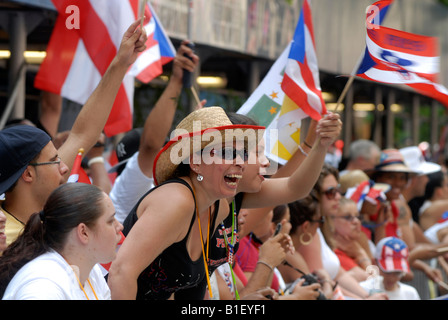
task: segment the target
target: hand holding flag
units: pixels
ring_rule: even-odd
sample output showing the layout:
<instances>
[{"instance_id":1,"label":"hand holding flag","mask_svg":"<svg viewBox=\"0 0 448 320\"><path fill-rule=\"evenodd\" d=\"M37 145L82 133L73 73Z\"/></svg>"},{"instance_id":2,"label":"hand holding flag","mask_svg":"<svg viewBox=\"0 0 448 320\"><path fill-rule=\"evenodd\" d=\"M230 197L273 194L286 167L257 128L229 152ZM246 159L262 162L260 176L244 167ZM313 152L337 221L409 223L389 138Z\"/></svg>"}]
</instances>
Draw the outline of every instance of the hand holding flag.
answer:
<instances>
[{"instance_id":1,"label":"hand holding flag","mask_svg":"<svg viewBox=\"0 0 448 320\"><path fill-rule=\"evenodd\" d=\"M76 29L67 29L66 24L66 9L68 1L52 0L59 13L56 23L47 48L47 56L44 60L35 79L35 88L54 93L77 103L84 105L95 89L119 50L123 35L131 23L139 18L138 6L139 0L84 0L75 2L80 14L80 27ZM112 136L122 132L127 132L132 128L133 116L134 76L146 83L162 73L162 66L173 59L175 52L174 48L162 27L149 3L145 4L144 27L147 39L142 38L136 44L135 51L131 52L126 63L133 62L122 82L106 124L104 130L107 136Z\"/></svg>"}]
</instances>

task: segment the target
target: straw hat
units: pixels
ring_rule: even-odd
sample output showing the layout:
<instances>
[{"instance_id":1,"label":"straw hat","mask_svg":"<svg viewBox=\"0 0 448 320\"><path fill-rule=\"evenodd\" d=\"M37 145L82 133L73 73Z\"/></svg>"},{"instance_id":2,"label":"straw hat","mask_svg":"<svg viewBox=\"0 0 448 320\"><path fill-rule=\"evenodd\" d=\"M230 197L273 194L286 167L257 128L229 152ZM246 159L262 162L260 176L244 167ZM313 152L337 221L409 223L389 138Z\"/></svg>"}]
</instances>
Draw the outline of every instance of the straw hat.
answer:
<instances>
[{"instance_id":1,"label":"straw hat","mask_svg":"<svg viewBox=\"0 0 448 320\"><path fill-rule=\"evenodd\" d=\"M365 171L370 177L377 172L401 172L410 174L412 176L419 174L407 166L405 162L404 158L400 151L396 149L386 149L382 151L379 164L374 167L376 168L365 170Z\"/></svg>"},{"instance_id":2,"label":"straw hat","mask_svg":"<svg viewBox=\"0 0 448 320\"><path fill-rule=\"evenodd\" d=\"M206 107L197 110L191 113L180 122L172 133L171 138L159 152L154 162L153 171L154 181L156 185L160 184L170 178L181 163L189 163L190 156L208 146L217 145L221 145L225 142L233 145L233 141L246 139L251 143L256 143L262 138L265 127L248 125L235 125L230 121L225 112L221 107Z\"/></svg>"},{"instance_id":3,"label":"straw hat","mask_svg":"<svg viewBox=\"0 0 448 320\"><path fill-rule=\"evenodd\" d=\"M357 169L355 170L351 170L348 172L340 176L340 182L341 190L342 194L345 194L348 189L357 185L361 183L362 182L367 181L370 179L369 178L365 172L361 170Z\"/></svg>"}]
</instances>

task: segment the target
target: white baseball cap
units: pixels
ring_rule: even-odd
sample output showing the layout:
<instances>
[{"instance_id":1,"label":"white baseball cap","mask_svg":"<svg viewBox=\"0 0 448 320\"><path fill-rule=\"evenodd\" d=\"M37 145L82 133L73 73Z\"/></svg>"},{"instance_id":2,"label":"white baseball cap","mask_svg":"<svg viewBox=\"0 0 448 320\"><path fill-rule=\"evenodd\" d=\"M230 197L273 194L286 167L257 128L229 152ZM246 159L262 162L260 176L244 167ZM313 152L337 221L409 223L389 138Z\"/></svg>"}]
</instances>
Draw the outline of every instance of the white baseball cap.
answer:
<instances>
[{"instance_id":1,"label":"white baseball cap","mask_svg":"<svg viewBox=\"0 0 448 320\"><path fill-rule=\"evenodd\" d=\"M417 172L421 175L425 175L433 173L441 170L441 166L435 163L426 161L421 150L416 146L409 146L411 147L406 147L399 150L402 154L408 167Z\"/></svg>"}]
</instances>

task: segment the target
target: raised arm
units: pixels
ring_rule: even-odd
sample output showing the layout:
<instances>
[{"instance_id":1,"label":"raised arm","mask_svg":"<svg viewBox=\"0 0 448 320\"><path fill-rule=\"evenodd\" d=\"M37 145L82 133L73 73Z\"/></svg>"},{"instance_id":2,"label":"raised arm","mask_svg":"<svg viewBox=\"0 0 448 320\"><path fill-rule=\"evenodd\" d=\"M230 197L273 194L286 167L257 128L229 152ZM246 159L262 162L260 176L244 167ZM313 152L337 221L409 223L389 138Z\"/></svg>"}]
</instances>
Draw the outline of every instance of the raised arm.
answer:
<instances>
[{"instance_id":1,"label":"raised arm","mask_svg":"<svg viewBox=\"0 0 448 320\"><path fill-rule=\"evenodd\" d=\"M151 111L145 122L139 149L138 161L141 171L148 177L152 177L153 162L157 154L164 144L167 137L170 131L181 92L182 86L183 69L193 72L199 62L199 57L186 45L188 41L184 40L179 48L173 62L173 67L171 76L167 86ZM186 54L191 58L191 60L183 55Z\"/></svg>"},{"instance_id":2,"label":"raised arm","mask_svg":"<svg viewBox=\"0 0 448 320\"><path fill-rule=\"evenodd\" d=\"M97 141L106 123L122 81L129 67L136 59L139 53L145 49L146 34L138 27L140 20L133 23L125 33L117 53L105 73L98 85L81 110L75 121L70 133L65 143L59 148L59 155L69 168L71 168L79 148L83 148L88 151Z\"/></svg>"},{"instance_id":3,"label":"raised arm","mask_svg":"<svg viewBox=\"0 0 448 320\"><path fill-rule=\"evenodd\" d=\"M243 208L253 208L273 206L291 202L306 196L312 189L318 178L322 168L328 148L337 138L340 134L342 125L339 114L333 113L329 113L319 121L316 127L316 133L317 137L312 149L291 176L283 178L266 179L262 184L261 190L256 193L248 193L244 195L243 204Z\"/></svg>"}]
</instances>

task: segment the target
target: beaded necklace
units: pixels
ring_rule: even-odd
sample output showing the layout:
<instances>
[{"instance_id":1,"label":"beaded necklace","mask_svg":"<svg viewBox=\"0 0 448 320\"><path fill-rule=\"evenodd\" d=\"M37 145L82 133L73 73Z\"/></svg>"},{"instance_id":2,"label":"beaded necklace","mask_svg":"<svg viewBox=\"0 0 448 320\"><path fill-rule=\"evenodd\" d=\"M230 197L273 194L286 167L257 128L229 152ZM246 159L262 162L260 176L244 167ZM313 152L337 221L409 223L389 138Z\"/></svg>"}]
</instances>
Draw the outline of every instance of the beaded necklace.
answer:
<instances>
[{"instance_id":1,"label":"beaded necklace","mask_svg":"<svg viewBox=\"0 0 448 320\"><path fill-rule=\"evenodd\" d=\"M221 221L221 227L225 242L227 253L227 261L229 265L231 273L234 286L235 296L236 300L240 300L240 299L236 286L235 276L233 270L232 266L234 262L234 249L237 239L237 233L238 235L237 226L237 216L235 208L235 202L233 199L232 204L232 213L233 211L232 228L231 241L228 239L224 224Z\"/></svg>"}]
</instances>

